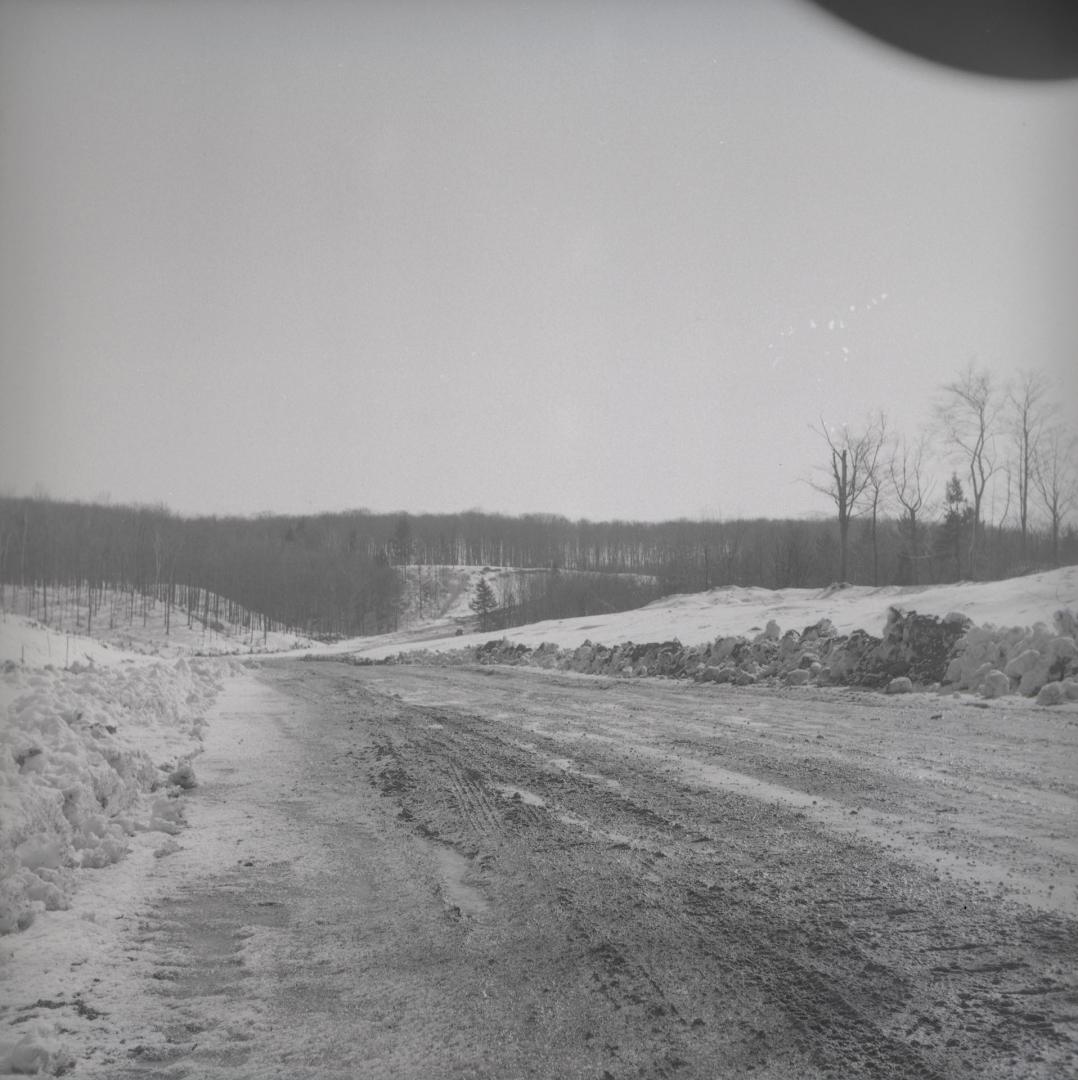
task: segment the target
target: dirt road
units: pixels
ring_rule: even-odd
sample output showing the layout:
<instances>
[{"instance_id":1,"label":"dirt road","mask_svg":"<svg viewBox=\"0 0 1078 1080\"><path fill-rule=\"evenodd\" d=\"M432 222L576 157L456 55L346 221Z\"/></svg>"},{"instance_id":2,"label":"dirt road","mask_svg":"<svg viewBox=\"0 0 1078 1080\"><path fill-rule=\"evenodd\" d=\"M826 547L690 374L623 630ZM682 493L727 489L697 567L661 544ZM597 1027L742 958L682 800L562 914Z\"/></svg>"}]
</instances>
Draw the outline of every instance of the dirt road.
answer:
<instances>
[{"instance_id":1,"label":"dirt road","mask_svg":"<svg viewBox=\"0 0 1078 1080\"><path fill-rule=\"evenodd\" d=\"M146 976L145 1010L122 1044L82 1062L79 1075L164 1078L525 1077L1013 1078L1078 1076L1078 715L920 695L897 699L859 692L715 688L657 681L630 682L505 668L352 667L337 663L280 662L263 667L256 692L225 698L188 817L214 845L172 855L131 936L131 960Z\"/></svg>"}]
</instances>

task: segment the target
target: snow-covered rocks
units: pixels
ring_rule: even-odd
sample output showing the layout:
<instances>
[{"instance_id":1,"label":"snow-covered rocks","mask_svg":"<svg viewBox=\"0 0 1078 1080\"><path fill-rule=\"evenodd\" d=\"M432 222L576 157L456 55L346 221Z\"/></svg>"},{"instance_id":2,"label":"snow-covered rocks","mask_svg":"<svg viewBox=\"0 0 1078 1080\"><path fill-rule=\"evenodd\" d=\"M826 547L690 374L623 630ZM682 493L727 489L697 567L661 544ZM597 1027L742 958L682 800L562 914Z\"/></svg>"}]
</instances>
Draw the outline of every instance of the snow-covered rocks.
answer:
<instances>
[{"instance_id":1,"label":"snow-covered rocks","mask_svg":"<svg viewBox=\"0 0 1078 1080\"><path fill-rule=\"evenodd\" d=\"M1046 683L1038 692L1036 700L1037 705L1050 706L1062 704L1068 701L1078 701L1078 679L1071 679Z\"/></svg>"},{"instance_id":2,"label":"snow-covered rocks","mask_svg":"<svg viewBox=\"0 0 1078 1080\"><path fill-rule=\"evenodd\" d=\"M1078 674L1078 641L1074 638L1078 622L1072 610L1061 609L1054 614L1052 628L1041 622L1031 627L995 627L990 624L971 628L957 647L946 673L946 682L958 689L972 691L994 698L1007 691L1035 697L1046 685L1063 682ZM1008 680L1008 691L1002 688L1001 675ZM1051 698L1055 692L1050 691L1045 698Z\"/></svg>"},{"instance_id":3,"label":"snow-covered rocks","mask_svg":"<svg viewBox=\"0 0 1078 1080\"><path fill-rule=\"evenodd\" d=\"M174 785L184 790L190 790L196 786L196 780L194 770L190 762L184 762L177 768L170 773L168 777L169 783Z\"/></svg>"},{"instance_id":4,"label":"snow-covered rocks","mask_svg":"<svg viewBox=\"0 0 1078 1080\"><path fill-rule=\"evenodd\" d=\"M128 850L130 837L140 830L178 831L182 816L178 801L167 796L195 782L187 758L198 749L204 714L221 684L211 663L180 660L173 663L120 663L109 666L74 666L71 670L9 668L0 674L0 934L26 928L39 911L66 908L79 869L100 868L120 860ZM160 795L151 807L147 797L154 791Z\"/></svg>"},{"instance_id":5,"label":"snow-covered rocks","mask_svg":"<svg viewBox=\"0 0 1078 1080\"><path fill-rule=\"evenodd\" d=\"M41 1020L33 1020L22 1026L18 1034L10 1036L0 1036L0 1075L62 1075L75 1065L74 1059L64 1046L53 1025Z\"/></svg>"},{"instance_id":6,"label":"snow-covered rocks","mask_svg":"<svg viewBox=\"0 0 1078 1080\"><path fill-rule=\"evenodd\" d=\"M676 640L638 644L628 641L609 646L586 641L570 649L549 642L533 647L506 637L443 653L430 651L401 652L386 662L520 664L619 677L688 677L704 683L744 686L771 679L792 687L812 685L856 685L900 694L931 687L973 691L992 698L1015 692L1035 697L1046 685L1059 684L1041 697L1042 704L1072 700L1070 686L1078 674L1078 641L1065 631L1076 623L1073 613L1065 610L1056 614L1054 631L1041 624L1028 628L977 627L964 614L926 615L891 606L880 638L860 629L840 635L826 618L801 630L783 629L772 619L751 638L739 635L720 636L709 644L685 646Z\"/></svg>"},{"instance_id":7,"label":"snow-covered rocks","mask_svg":"<svg viewBox=\"0 0 1078 1080\"><path fill-rule=\"evenodd\" d=\"M1003 672L997 669L991 669L985 674L983 682L983 692L985 697L992 698L998 698L1010 692L1011 686L1009 677Z\"/></svg>"}]
</instances>

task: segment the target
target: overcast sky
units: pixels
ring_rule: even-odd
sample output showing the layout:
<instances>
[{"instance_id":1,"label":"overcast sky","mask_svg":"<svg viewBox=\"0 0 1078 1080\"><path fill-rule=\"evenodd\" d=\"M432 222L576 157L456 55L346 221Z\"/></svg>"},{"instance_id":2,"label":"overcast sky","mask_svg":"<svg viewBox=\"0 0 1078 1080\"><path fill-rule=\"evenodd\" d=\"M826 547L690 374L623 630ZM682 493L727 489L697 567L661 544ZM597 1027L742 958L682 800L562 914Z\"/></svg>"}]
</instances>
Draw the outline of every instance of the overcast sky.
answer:
<instances>
[{"instance_id":1,"label":"overcast sky","mask_svg":"<svg viewBox=\"0 0 1078 1080\"><path fill-rule=\"evenodd\" d=\"M882 407L895 428L912 435L929 416L935 389L973 359L1000 374L1038 367L1059 378L1061 399L1078 427L1078 83L1023 84L956 73L891 51L799 0L651 3L438 0L367 2L0 0L0 493L167 504L183 514L372 510L548 512L595 519L804 514L828 509L806 482L824 444L811 425L856 425Z\"/></svg>"}]
</instances>

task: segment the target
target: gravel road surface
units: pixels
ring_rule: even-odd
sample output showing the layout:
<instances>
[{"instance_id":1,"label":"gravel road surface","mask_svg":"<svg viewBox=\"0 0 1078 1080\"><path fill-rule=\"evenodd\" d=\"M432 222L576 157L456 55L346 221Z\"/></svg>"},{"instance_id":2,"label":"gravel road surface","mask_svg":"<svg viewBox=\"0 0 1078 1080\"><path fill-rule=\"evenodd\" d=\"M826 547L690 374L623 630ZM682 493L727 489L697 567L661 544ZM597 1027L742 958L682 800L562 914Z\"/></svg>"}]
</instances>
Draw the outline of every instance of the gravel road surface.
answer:
<instances>
[{"instance_id":1,"label":"gravel road surface","mask_svg":"<svg viewBox=\"0 0 1078 1080\"><path fill-rule=\"evenodd\" d=\"M1045 1078L1078 1077L1078 713L928 695L891 698L860 691L711 687L657 680L625 681L514 668L371 667L283 660L230 683L213 720L181 850L162 861L127 931L127 960L145 981L144 1003L79 1065L77 1075L123 1078L617 1078Z\"/></svg>"}]
</instances>

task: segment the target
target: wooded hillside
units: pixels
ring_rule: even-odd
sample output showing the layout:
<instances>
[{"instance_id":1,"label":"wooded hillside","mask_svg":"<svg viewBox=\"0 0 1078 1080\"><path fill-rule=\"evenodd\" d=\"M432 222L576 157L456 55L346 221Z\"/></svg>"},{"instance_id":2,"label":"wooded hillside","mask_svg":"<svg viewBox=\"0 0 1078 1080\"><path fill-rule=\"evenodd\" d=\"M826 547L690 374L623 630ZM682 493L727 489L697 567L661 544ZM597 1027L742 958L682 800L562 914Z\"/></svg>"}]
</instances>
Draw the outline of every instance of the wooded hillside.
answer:
<instances>
[{"instance_id":1,"label":"wooded hillside","mask_svg":"<svg viewBox=\"0 0 1078 1080\"><path fill-rule=\"evenodd\" d=\"M455 515L379 514L361 510L312 516L180 517L163 508L71 503L39 498L0 497L0 583L38 589L47 612L48 591L62 586L86 592L91 599L106 588L130 592L132 608L143 595L193 611L207 620L219 618L319 636L358 636L395 630L400 615L402 579L396 567L450 565L533 567L575 572L522 578L530 583L502 601L502 624L633 608L664 594L719 586L822 587L838 578L839 559L834 520L679 521L659 523L574 521L551 515L502 516L473 511ZM850 532L848 578L854 584L929 583L969 576L962 556L970 520L959 502L951 502L940 521L920 522L912 540L904 521L855 519ZM1059 538L1035 533L1023 539L1018 529L988 525L980 541L978 577L1000 578L1052 564L1056 544L1063 564L1078 561L1078 536L1070 525Z\"/></svg>"}]
</instances>

